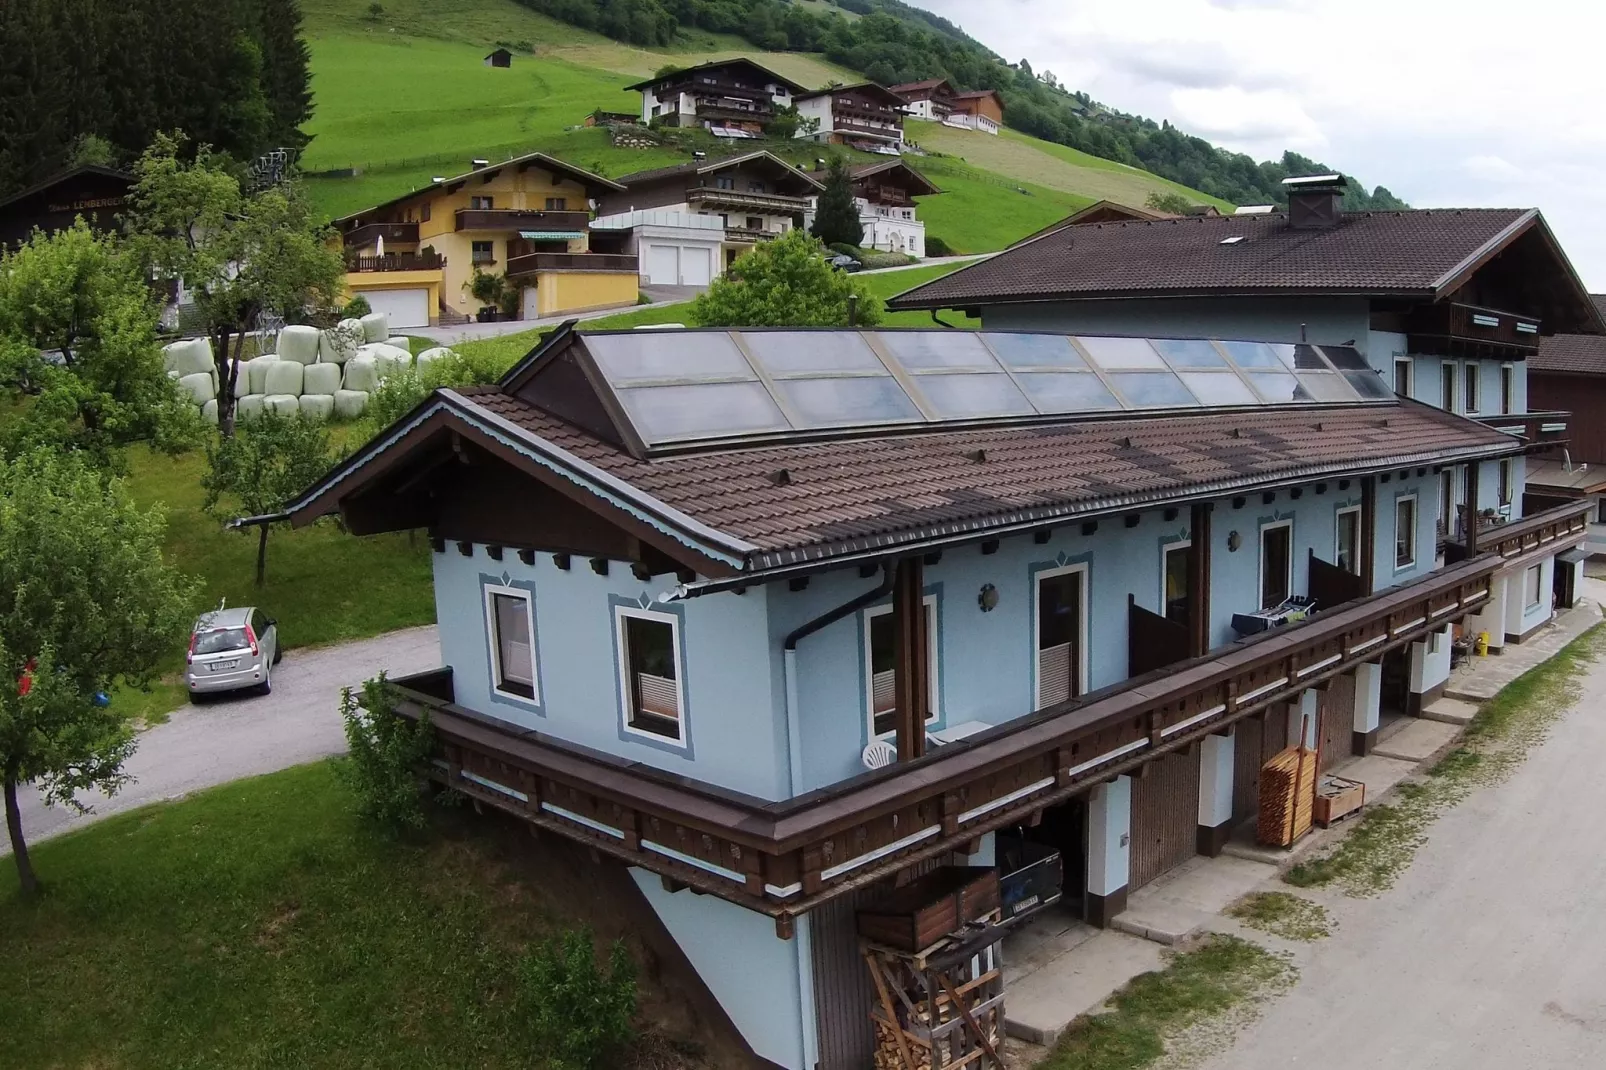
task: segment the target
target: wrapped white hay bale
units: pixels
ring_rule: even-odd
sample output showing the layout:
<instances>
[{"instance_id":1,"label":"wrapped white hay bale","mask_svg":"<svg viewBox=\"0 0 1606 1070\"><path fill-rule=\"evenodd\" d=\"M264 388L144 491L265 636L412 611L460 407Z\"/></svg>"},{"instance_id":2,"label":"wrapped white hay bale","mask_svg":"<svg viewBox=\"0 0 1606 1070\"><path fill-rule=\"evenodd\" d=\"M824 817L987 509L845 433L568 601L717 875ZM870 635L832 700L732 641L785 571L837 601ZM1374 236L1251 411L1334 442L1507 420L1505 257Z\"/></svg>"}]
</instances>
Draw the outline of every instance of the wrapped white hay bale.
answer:
<instances>
[{"instance_id":1,"label":"wrapped white hay bale","mask_svg":"<svg viewBox=\"0 0 1606 1070\"><path fill-rule=\"evenodd\" d=\"M371 392L378 388L379 377L375 358L367 356L356 356L346 363L344 369L344 387L346 391Z\"/></svg>"},{"instance_id":2,"label":"wrapped white hay bale","mask_svg":"<svg viewBox=\"0 0 1606 1070\"><path fill-rule=\"evenodd\" d=\"M322 333L318 328L305 325L288 325L280 331L277 344L277 354L280 359L293 361L303 365L313 364L319 359Z\"/></svg>"},{"instance_id":3,"label":"wrapped white hay bale","mask_svg":"<svg viewBox=\"0 0 1606 1070\"><path fill-rule=\"evenodd\" d=\"M412 365L412 357L408 350L381 343L371 343L361 347L359 351L360 355L374 358L380 378L385 378L397 371L409 370Z\"/></svg>"},{"instance_id":4,"label":"wrapped white hay bale","mask_svg":"<svg viewBox=\"0 0 1606 1070\"><path fill-rule=\"evenodd\" d=\"M245 423L261 415L264 407L264 395L260 393L252 393L241 397L236 404L235 414L237 423Z\"/></svg>"},{"instance_id":5,"label":"wrapped white hay bale","mask_svg":"<svg viewBox=\"0 0 1606 1070\"><path fill-rule=\"evenodd\" d=\"M264 377L264 393L271 397L287 395L298 396L303 390L304 366L296 362L280 360L270 365Z\"/></svg>"},{"instance_id":6,"label":"wrapped white hay bale","mask_svg":"<svg viewBox=\"0 0 1606 1070\"><path fill-rule=\"evenodd\" d=\"M321 331L318 358L319 362L341 364L353 357L365 340L359 320L343 320L335 327Z\"/></svg>"},{"instance_id":7,"label":"wrapped white hay bale","mask_svg":"<svg viewBox=\"0 0 1606 1070\"><path fill-rule=\"evenodd\" d=\"M411 352L411 339L406 336L393 336L382 340L386 344Z\"/></svg>"},{"instance_id":8,"label":"wrapped white hay bale","mask_svg":"<svg viewBox=\"0 0 1606 1070\"><path fill-rule=\"evenodd\" d=\"M434 347L420 352L414 359L416 370L421 375L432 365L439 361L457 356L452 349L445 347Z\"/></svg>"},{"instance_id":9,"label":"wrapped white hay bale","mask_svg":"<svg viewBox=\"0 0 1606 1070\"><path fill-rule=\"evenodd\" d=\"M299 396L288 394L268 394L262 400L263 411L270 411L282 416L293 417L299 415L300 401Z\"/></svg>"},{"instance_id":10,"label":"wrapped white hay bale","mask_svg":"<svg viewBox=\"0 0 1606 1070\"><path fill-rule=\"evenodd\" d=\"M195 403L199 405L214 399L216 392L212 374L207 372L197 372L191 374L183 375L178 381L181 388L189 394Z\"/></svg>"},{"instance_id":11,"label":"wrapped white hay bale","mask_svg":"<svg viewBox=\"0 0 1606 1070\"><path fill-rule=\"evenodd\" d=\"M302 418L323 422L329 420L334 410L335 399L332 394L312 393L306 393L299 398L299 412Z\"/></svg>"},{"instance_id":12,"label":"wrapped white hay bale","mask_svg":"<svg viewBox=\"0 0 1606 1070\"><path fill-rule=\"evenodd\" d=\"M247 387L242 393L249 394L266 394L266 375L268 368L279 361L276 356L268 355L258 357L246 363L242 371L242 378L246 379Z\"/></svg>"},{"instance_id":13,"label":"wrapped white hay bale","mask_svg":"<svg viewBox=\"0 0 1606 1070\"><path fill-rule=\"evenodd\" d=\"M226 393L230 379L233 378L233 395L236 399L250 392L249 383L248 362L241 362L227 361L221 377L216 380L216 396L221 397Z\"/></svg>"},{"instance_id":14,"label":"wrapped white hay bale","mask_svg":"<svg viewBox=\"0 0 1606 1070\"><path fill-rule=\"evenodd\" d=\"M369 395L368 392L362 390L342 389L335 392L332 399L334 416L343 420L357 419L365 410Z\"/></svg>"},{"instance_id":15,"label":"wrapped white hay bale","mask_svg":"<svg viewBox=\"0 0 1606 1070\"><path fill-rule=\"evenodd\" d=\"M219 418L218 403L216 399L207 401L200 409L202 420L211 426L217 426Z\"/></svg>"},{"instance_id":16,"label":"wrapped white hay bale","mask_svg":"<svg viewBox=\"0 0 1606 1070\"><path fill-rule=\"evenodd\" d=\"M342 386L342 369L340 365L330 364L314 364L306 366L303 370L301 394L306 395L332 395Z\"/></svg>"},{"instance_id":17,"label":"wrapped white hay bale","mask_svg":"<svg viewBox=\"0 0 1606 1070\"><path fill-rule=\"evenodd\" d=\"M164 368L171 372L176 370L181 378L186 375L215 370L209 341L204 338L180 340L163 347Z\"/></svg>"},{"instance_id":18,"label":"wrapped white hay bale","mask_svg":"<svg viewBox=\"0 0 1606 1070\"><path fill-rule=\"evenodd\" d=\"M390 335L388 315L381 312L372 312L361 317L359 321L363 329L366 342L383 342Z\"/></svg>"}]
</instances>

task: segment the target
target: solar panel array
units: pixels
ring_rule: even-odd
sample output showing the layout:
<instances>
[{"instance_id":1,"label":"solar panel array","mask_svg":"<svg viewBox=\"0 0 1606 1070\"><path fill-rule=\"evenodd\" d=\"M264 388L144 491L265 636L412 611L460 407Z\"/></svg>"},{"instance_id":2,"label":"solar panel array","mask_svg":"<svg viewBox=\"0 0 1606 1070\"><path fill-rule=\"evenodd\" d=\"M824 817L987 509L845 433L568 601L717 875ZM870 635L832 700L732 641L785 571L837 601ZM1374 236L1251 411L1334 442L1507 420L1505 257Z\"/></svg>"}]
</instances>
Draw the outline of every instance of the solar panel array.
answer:
<instances>
[{"instance_id":1,"label":"solar panel array","mask_svg":"<svg viewBox=\"0 0 1606 1070\"><path fill-rule=\"evenodd\" d=\"M833 331L771 329L746 331L646 331L582 335L584 344L647 446L846 428L922 425L1022 417L1378 401L1394 396L1379 374L1351 347L1196 339L1166 339L953 330Z\"/></svg>"}]
</instances>

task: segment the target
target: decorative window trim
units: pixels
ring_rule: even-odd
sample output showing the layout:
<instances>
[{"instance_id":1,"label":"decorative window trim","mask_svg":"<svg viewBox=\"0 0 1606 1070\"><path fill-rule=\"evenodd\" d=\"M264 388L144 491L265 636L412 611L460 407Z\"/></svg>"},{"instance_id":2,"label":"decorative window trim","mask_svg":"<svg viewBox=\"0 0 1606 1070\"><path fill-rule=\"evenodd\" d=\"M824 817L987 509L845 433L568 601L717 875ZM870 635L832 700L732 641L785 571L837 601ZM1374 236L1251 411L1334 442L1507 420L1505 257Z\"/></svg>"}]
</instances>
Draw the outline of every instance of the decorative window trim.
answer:
<instances>
[{"instance_id":1,"label":"decorative window trim","mask_svg":"<svg viewBox=\"0 0 1606 1070\"><path fill-rule=\"evenodd\" d=\"M1396 396L1405 397L1413 397L1415 387L1414 364L1412 357L1396 355L1393 357L1394 377L1393 385ZM1401 378L1400 371L1403 366L1405 372L1403 379L1404 391L1400 390Z\"/></svg>"},{"instance_id":2,"label":"decorative window trim","mask_svg":"<svg viewBox=\"0 0 1606 1070\"><path fill-rule=\"evenodd\" d=\"M861 649L863 662L862 681L866 740L894 738L896 731L875 733L873 654L871 626L875 618L892 614L893 606L888 603L865 609L862 613L862 640ZM928 616L928 674L930 713L923 724L928 728L943 721L940 679L940 611L936 592L923 594L922 601Z\"/></svg>"},{"instance_id":3,"label":"decorative window trim","mask_svg":"<svg viewBox=\"0 0 1606 1070\"><path fill-rule=\"evenodd\" d=\"M1420 555L1419 551L1420 531L1418 494L1412 493L1395 497L1394 518L1394 571L1399 572L1413 569L1417 566ZM1398 547L1400 540L1400 507L1402 502L1411 502L1412 521L1409 542L1411 555L1409 560L1403 563L1399 559Z\"/></svg>"},{"instance_id":4,"label":"decorative window trim","mask_svg":"<svg viewBox=\"0 0 1606 1070\"><path fill-rule=\"evenodd\" d=\"M1458 412L1461 401L1459 378L1459 361L1441 361L1441 369L1440 400L1445 411Z\"/></svg>"},{"instance_id":5,"label":"decorative window trim","mask_svg":"<svg viewBox=\"0 0 1606 1070\"><path fill-rule=\"evenodd\" d=\"M1543 603L1543 563L1530 566L1525 570L1523 579L1524 589L1524 612L1527 613L1540 608ZM1530 585L1529 580L1530 575L1534 578L1532 593L1529 589ZM1533 598L1530 602L1530 592Z\"/></svg>"},{"instance_id":6,"label":"decorative window trim","mask_svg":"<svg viewBox=\"0 0 1606 1070\"><path fill-rule=\"evenodd\" d=\"M1265 540L1267 532L1284 527L1289 531L1285 584L1288 596L1293 594L1294 561L1295 551L1293 535L1294 519L1290 518L1270 521L1260 525L1258 534L1257 557L1257 611L1269 608L1266 601L1265 580Z\"/></svg>"},{"instance_id":7,"label":"decorative window trim","mask_svg":"<svg viewBox=\"0 0 1606 1070\"><path fill-rule=\"evenodd\" d=\"M615 662L620 738L625 740L651 744L690 756L691 748L690 724L688 718L686 668L682 635L684 620L681 613L647 609L636 604L615 602L613 606L614 658ZM677 736L669 736L632 725L633 701L629 677L629 651L625 621L631 617L670 625L672 654L677 673L676 684Z\"/></svg>"},{"instance_id":8,"label":"decorative window trim","mask_svg":"<svg viewBox=\"0 0 1606 1070\"><path fill-rule=\"evenodd\" d=\"M1463 363L1461 373L1462 377L1461 386L1464 414L1475 415L1483 412L1483 395L1481 379L1482 367L1481 362L1470 361Z\"/></svg>"},{"instance_id":9,"label":"decorative window trim","mask_svg":"<svg viewBox=\"0 0 1606 1070\"><path fill-rule=\"evenodd\" d=\"M1030 661L1032 696L1036 708L1042 708L1040 655L1041 633L1041 585L1044 580L1072 574L1080 574L1078 618L1079 641L1076 696L1087 693L1090 686L1089 674L1091 637L1089 629L1090 577L1090 561L1082 560L1061 565L1033 569L1031 575L1030 602L1032 637ZM1165 563L1162 551L1162 570ZM1162 598L1164 580L1162 572Z\"/></svg>"},{"instance_id":10,"label":"decorative window trim","mask_svg":"<svg viewBox=\"0 0 1606 1070\"><path fill-rule=\"evenodd\" d=\"M1517 385L1516 368L1513 362L1503 362L1500 367L1501 403L1501 414L1506 415L1512 414L1516 405Z\"/></svg>"},{"instance_id":11,"label":"decorative window trim","mask_svg":"<svg viewBox=\"0 0 1606 1070\"><path fill-rule=\"evenodd\" d=\"M1339 535L1342 529L1344 516L1352 514L1356 516L1356 544L1354 548L1355 559L1353 563L1356 571L1352 574L1358 575L1362 564L1362 549L1365 538L1363 508L1359 505L1338 506L1334 514L1334 565L1338 564L1340 545Z\"/></svg>"},{"instance_id":12,"label":"decorative window trim","mask_svg":"<svg viewBox=\"0 0 1606 1070\"><path fill-rule=\"evenodd\" d=\"M1162 616L1166 616L1168 608L1166 584L1170 554L1176 551L1184 551L1190 549L1193 544L1191 538L1183 538L1170 541L1162 541L1160 545L1160 561L1158 613ZM1190 591L1188 596L1192 597L1194 592Z\"/></svg>"},{"instance_id":13,"label":"decorative window trim","mask_svg":"<svg viewBox=\"0 0 1606 1070\"><path fill-rule=\"evenodd\" d=\"M535 591L532 585L482 574L480 578L485 626L489 690L491 701L515 706L544 716L543 686L535 608ZM528 696L503 689L500 685L503 677L494 598L498 595L522 599L525 605L531 656L532 694Z\"/></svg>"}]
</instances>

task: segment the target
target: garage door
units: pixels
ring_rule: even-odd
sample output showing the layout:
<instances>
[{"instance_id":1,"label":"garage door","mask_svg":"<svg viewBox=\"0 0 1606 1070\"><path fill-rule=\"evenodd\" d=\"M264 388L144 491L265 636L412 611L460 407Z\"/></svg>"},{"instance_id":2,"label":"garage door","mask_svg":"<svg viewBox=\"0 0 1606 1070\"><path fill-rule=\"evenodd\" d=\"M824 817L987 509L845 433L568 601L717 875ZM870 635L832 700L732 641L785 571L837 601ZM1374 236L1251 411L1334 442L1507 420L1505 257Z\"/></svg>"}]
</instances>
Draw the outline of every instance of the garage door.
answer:
<instances>
[{"instance_id":1,"label":"garage door","mask_svg":"<svg viewBox=\"0 0 1606 1070\"><path fill-rule=\"evenodd\" d=\"M429 323L428 289L387 289L381 290L355 291L365 298L374 312L387 314L390 328L428 327Z\"/></svg>"},{"instance_id":2,"label":"garage door","mask_svg":"<svg viewBox=\"0 0 1606 1070\"><path fill-rule=\"evenodd\" d=\"M1343 673L1331 680L1327 689L1320 694L1319 710L1321 719L1318 754L1318 771L1323 772L1350 757L1355 689L1354 673Z\"/></svg>"},{"instance_id":3,"label":"garage door","mask_svg":"<svg viewBox=\"0 0 1606 1070\"><path fill-rule=\"evenodd\" d=\"M647 246L646 273L649 283L660 285L678 285L680 276L680 248L675 246L653 244Z\"/></svg>"},{"instance_id":4,"label":"garage door","mask_svg":"<svg viewBox=\"0 0 1606 1070\"><path fill-rule=\"evenodd\" d=\"M1196 854L1200 774L1198 753L1181 752L1150 762L1143 777L1135 777L1132 782L1130 871L1129 888L1133 891Z\"/></svg>"},{"instance_id":5,"label":"garage door","mask_svg":"<svg viewBox=\"0 0 1606 1070\"><path fill-rule=\"evenodd\" d=\"M712 280L712 250L706 247L682 247L681 252L681 272L680 285L708 286Z\"/></svg>"},{"instance_id":6,"label":"garage door","mask_svg":"<svg viewBox=\"0 0 1606 1070\"><path fill-rule=\"evenodd\" d=\"M1287 746L1287 705L1277 705L1265 713L1253 715L1236 722L1234 746L1234 797L1233 816L1235 821L1246 820L1258 813L1260 775L1262 766Z\"/></svg>"}]
</instances>

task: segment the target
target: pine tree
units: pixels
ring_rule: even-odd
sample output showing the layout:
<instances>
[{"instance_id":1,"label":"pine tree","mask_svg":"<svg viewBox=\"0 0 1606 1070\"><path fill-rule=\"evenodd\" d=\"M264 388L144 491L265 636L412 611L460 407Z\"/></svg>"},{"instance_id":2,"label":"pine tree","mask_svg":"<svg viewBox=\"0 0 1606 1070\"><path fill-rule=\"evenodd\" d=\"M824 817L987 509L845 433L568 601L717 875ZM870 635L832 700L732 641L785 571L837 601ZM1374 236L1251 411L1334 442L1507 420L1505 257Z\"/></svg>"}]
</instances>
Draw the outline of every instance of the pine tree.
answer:
<instances>
[{"instance_id":1,"label":"pine tree","mask_svg":"<svg viewBox=\"0 0 1606 1070\"><path fill-rule=\"evenodd\" d=\"M263 86L272 115L269 147L302 148L309 139L298 128L312 116L313 102L310 75L310 52L301 34L302 18L299 0L258 0L258 18L257 37L262 50L263 66Z\"/></svg>"},{"instance_id":2,"label":"pine tree","mask_svg":"<svg viewBox=\"0 0 1606 1070\"><path fill-rule=\"evenodd\" d=\"M864 233L853 192L851 175L844 160L835 156L829 166L824 190L818 197L811 233L827 245L845 244L857 247L862 243Z\"/></svg>"}]
</instances>

